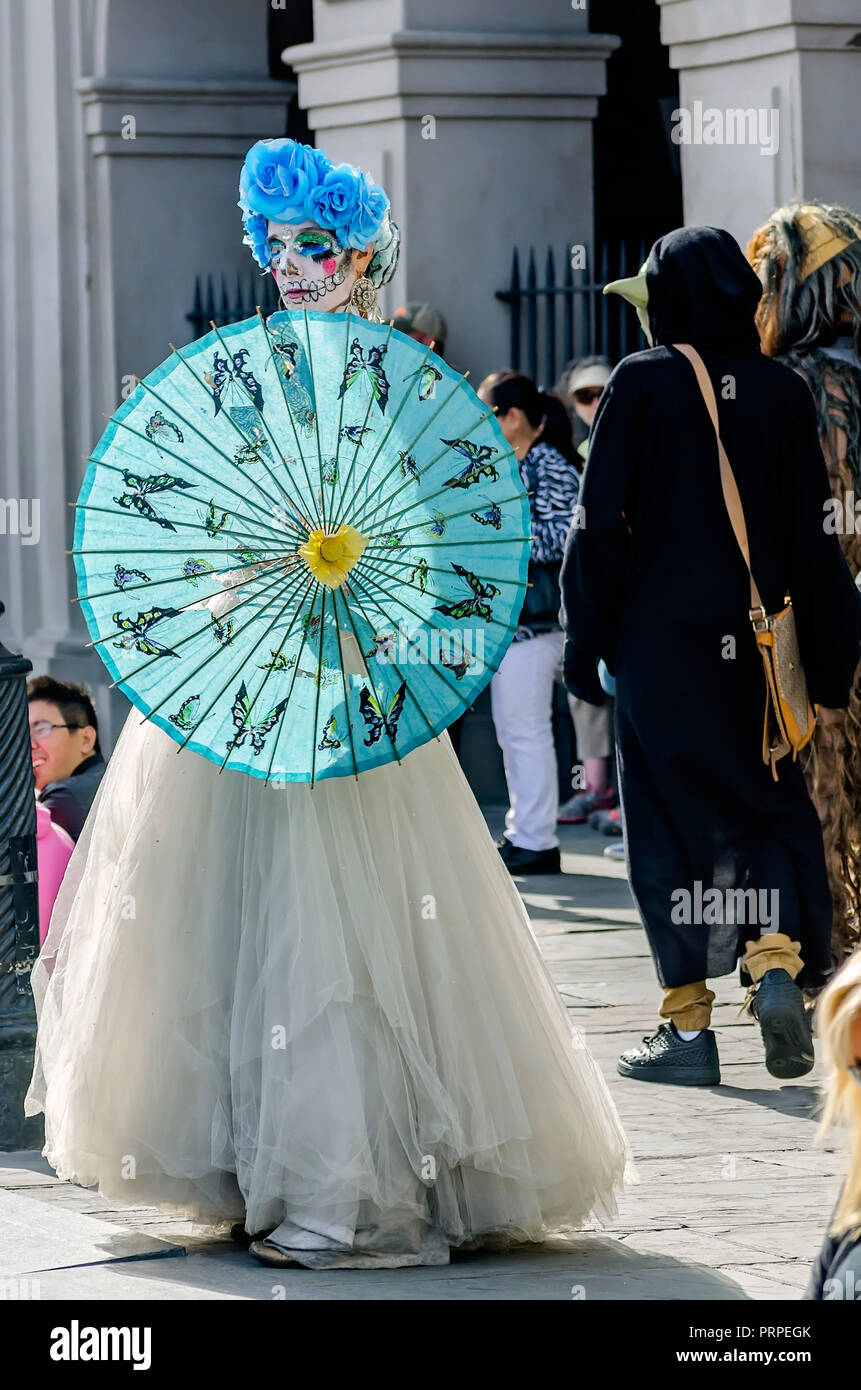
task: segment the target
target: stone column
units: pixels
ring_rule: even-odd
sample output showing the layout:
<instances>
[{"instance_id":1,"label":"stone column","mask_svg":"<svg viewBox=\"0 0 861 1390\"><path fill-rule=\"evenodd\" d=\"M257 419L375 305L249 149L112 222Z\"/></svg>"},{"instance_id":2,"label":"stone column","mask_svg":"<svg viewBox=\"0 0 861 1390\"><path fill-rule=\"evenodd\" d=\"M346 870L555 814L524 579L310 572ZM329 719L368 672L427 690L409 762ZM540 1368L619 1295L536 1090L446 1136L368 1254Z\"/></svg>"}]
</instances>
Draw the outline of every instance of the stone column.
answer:
<instances>
[{"instance_id":1,"label":"stone column","mask_svg":"<svg viewBox=\"0 0 861 1390\"><path fill-rule=\"evenodd\" d=\"M37 669L66 647L70 634L69 578L63 552L68 543L65 468L73 443L77 399L66 391L64 360L77 338L82 213L70 174L76 163L71 79L77 54L71 7L40 0L23 7L14 0L2 0L0 7L0 176L2 191L2 358L0 362L0 428L2 435L3 526L0 535L0 584L7 607L7 642L13 650L24 648Z\"/></svg>"},{"instance_id":2,"label":"stone column","mask_svg":"<svg viewBox=\"0 0 861 1390\"><path fill-rule=\"evenodd\" d=\"M387 313L406 300L430 300L449 322L447 353L455 367L471 370L473 380L508 364L508 315L494 293L507 285L513 246L588 243L592 234L592 121L605 86L605 64L618 39L588 32L585 10L553 0L536 0L527 7L515 0L435 0L433 7L413 0L314 0L315 42L286 49L285 59L299 75L299 99L319 144L332 157L361 165L386 187L404 236L400 269L382 304Z\"/></svg>"},{"instance_id":3,"label":"stone column","mask_svg":"<svg viewBox=\"0 0 861 1390\"><path fill-rule=\"evenodd\" d=\"M109 747L129 706L123 695L107 696L107 672L86 644L88 635L76 607L74 570L64 551L72 545L73 509L88 456L133 374L144 376L191 335L187 318L197 273L252 271L236 202L242 157L255 138L282 133L294 85L267 78L266 6L250 9L229 0L80 0L0 0L0 180L3 227L0 417L4 453L3 500L38 499L40 524L38 545L0 533L0 590L8 605L8 645L29 655L36 671L91 683Z\"/></svg>"},{"instance_id":4,"label":"stone column","mask_svg":"<svg viewBox=\"0 0 861 1390\"><path fill-rule=\"evenodd\" d=\"M861 8L858 0L757 0L757 4L719 3L715 0L660 0L662 40L669 46L671 65L680 71L680 107L690 112L694 137L699 127L702 143L681 144L685 223L726 226L743 245L774 206L791 198L815 198L861 208L861 149L857 135L861 121ZM745 143L727 141L728 128L741 129L741 119L727 113L744 112ZM773 145L774 113L778 114L776 151L768 152Z\"/></svg>"}]
</instances>

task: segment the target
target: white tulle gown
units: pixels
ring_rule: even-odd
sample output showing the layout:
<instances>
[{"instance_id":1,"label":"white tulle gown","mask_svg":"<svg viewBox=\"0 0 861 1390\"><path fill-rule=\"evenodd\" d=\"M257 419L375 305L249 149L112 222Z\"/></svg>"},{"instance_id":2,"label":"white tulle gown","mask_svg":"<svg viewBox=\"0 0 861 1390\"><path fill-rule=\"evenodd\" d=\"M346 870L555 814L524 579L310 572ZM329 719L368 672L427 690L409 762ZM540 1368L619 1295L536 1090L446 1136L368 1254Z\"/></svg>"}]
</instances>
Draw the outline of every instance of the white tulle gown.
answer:
<instances>
[{"instance_id":1,"label":"white tulle gown","mask_svg":"<svg viewBox=\"0 0 861 1390\"><path fill-rule=\"evenodd\" d=\"M131 710L66 873L33 982L39 1018L37 1053L25 1110L45 1113L47 1159L61 1177L97 1189L109 1199L166 1206L205 1224L244 1220L248 1232L272 1231L271 1242L311 1267L444 1263L453 1245L532 1240L611 1218L628 1158L625 1137L603 1077L554 990L522 906L445 734L396 764L352 778L273 788L186 751Z\"/></svg>"}]
</instances>

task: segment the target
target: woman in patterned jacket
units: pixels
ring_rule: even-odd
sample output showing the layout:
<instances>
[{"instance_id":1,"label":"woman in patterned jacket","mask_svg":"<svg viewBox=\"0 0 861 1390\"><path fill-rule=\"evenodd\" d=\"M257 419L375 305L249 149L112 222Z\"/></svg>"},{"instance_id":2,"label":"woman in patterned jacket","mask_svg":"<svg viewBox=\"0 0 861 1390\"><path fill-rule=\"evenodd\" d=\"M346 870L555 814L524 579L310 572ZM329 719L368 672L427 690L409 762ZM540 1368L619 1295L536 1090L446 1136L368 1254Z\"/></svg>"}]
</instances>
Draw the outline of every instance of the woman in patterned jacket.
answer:
<instances>
[{"instance_id":1,"label":"woman in patterned jacket","mask_svg":"<svg viewBox=\"0 0 861 1390\"><path fill-rule=\"evenodd\" d=\"M559 576L566 537L578 503L579 478L567 412L559 399L540 391L529 377L509 370L489 375L479 387L478 396L494 409L501 428L520 462L520 472L529 494L533 539L527 595L513 642L491 681L491 707L498 741L502 750L510 803L500 854L512 874L559 873L560 857L557 832L558 782L552 730L552 704L554 680L561 661L564 640L558 617L560 602Z\"/></svg>"}]
</instances>

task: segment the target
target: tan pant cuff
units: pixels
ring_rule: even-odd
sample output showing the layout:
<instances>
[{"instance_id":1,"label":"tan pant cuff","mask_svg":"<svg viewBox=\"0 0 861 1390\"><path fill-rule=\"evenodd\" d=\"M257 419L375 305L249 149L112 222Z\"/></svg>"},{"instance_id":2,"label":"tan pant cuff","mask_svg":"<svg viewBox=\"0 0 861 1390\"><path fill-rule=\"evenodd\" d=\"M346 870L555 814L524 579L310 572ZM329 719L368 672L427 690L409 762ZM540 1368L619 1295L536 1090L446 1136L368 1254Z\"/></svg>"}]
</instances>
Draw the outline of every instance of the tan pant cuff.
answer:
<instances>
[{"instance_id":1,"label":"tan pant cuff","mask_svg":"<svg viewBox=\"0 0 861 1390\"><path fill-rule=\"evenodd\" d=\"M676 1027L686 1031L709 1028L711 1018L711 1010L715 995L707 986L705 981L677 987L665 988L663 1000L658 1013L661 1017L672 1021Z\"/></svg>"},{"instance_id":2,"label":"tan pant cuff","mask_svg":"<svg viewBox=\"0 0 861 1390\"><path fill-rule=\"evenodd\" d=\"M754 983L758 983L767 971L777 968L783 968L794 980L805 964L800 955L800 942L793 942L785 933L768 933L746 944L746 952L743 962L744 966Z\"/></svg>"}]
</instances>

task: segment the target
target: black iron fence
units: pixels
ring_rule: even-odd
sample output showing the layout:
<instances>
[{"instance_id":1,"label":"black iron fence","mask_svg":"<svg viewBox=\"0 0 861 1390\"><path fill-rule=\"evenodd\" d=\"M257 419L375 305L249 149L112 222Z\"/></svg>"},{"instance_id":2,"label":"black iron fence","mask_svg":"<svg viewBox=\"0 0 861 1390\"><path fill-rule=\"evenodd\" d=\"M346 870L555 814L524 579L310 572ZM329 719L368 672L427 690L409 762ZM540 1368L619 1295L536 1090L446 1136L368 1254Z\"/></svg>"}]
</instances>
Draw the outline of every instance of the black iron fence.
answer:
<instances>
[{"instance_id":1,"label":"black iron fence","mask_svg":"<svg viewBox=\"0 0 861 1390\"><path fill-rule=\"evenodd\" d=\"M496 297L508 305L510 314L510 367L526 373L545 388L551 389L567 362L591 354L605 354L614 364L629 353L647 347L633 308L618 296L602 296L603 287L610 280L635 275L646 257L646 245L629 241L615 247L602 246L596 272L592 248L567 247L562 258L563 267L560 279L553 247L549 247L545 256L543 281L539 283L535 251L530 247L524 276L518 249L514 248L510 281L507 288L497 292Z\"/></svg>"},{"instance_id":2,"label":"black iron fence","mask_svg":"<svg viewBox=\"0 0 861 1390\"><path fill-rule=\"evenodd\" d=\"M229 294L226 276L222 273L217 291L213 275L208 275L204 284L202 276L196 277L193 305L186 318L192 326L192 338L196 339L209 331L211 321L219 327L250 317L256 313L257 305L266 315L278 308L278 295L273 277L253 271L244 276L237 275L233 295Z\"/></svg>"}]
</instances>

